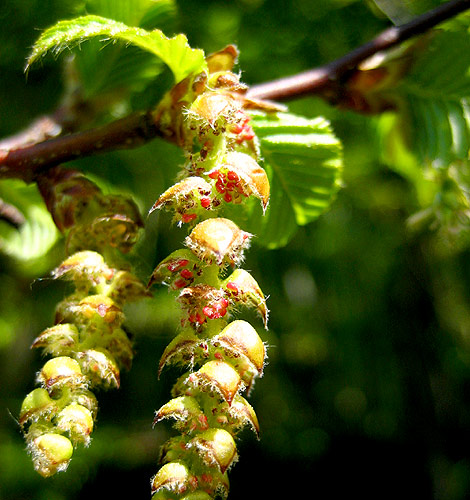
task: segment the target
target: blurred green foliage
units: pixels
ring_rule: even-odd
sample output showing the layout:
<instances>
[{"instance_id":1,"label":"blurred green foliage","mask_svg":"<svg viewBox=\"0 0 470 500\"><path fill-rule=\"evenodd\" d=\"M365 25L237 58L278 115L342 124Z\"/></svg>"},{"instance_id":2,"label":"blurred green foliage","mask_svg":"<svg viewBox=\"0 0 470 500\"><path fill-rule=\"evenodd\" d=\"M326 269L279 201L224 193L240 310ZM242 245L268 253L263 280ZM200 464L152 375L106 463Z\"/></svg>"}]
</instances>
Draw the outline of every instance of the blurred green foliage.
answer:
<instances>
[{"instance_id":1,"label":"blurred green foliage","mask_svg":"<svg viewBox=\"0 0 470 500\"><path fill-rule=\"evenodd\" d=\"M303 497L338 498L344 494L370 498L414 497L422 499L461 500L470 497L470 254L468 242L455 247L442 233L421 228L411 232L407 223L435 195L434 180L421 175L421 166L395 143L389 144L398 160L384 154L383 130L390 126L391 114L377 119L338 110L317 99L306 98L290 103L289 110L310 117L325 115L344 144L344 186L330 210L315 222L300 229L286 247L268 251L255 242L245 262L269 298L270 323L263 337L269 347L269 363L250 397L261 424L261 442L246 434L240 444L240 460L231 473L231 498ZM157 361L176 328L173 302L166 290L157 290L153 299L127 307L128 327L134 336L137 354L131 372L123 374L121 390L98 395L101 409L91 448L78 451L67 472L45 481L34 472L15 419L25 394L34 387L34 377L43 360L28 348L35 336L51 324L55 304L66 294L63 284L49 280L48 273L63 257L63 243L60 237L42 259L24 259L0 248L0 494L1 500L98 498L104 494L113 498L150 498L149 479L156 469L158 449L171 431L169 426L151 427L154 411L166 401L176 373L167 372L157 381ZM181 0L172 30L187 33L190 45L211 52L233 42L239 46L242 79L250 84L292 74L339 57L390 24L375 6L363 1L305 0ZM61 66L50 57L24 77L23 68L29 49L42 28L83 11L85 2L16 0L0 7L0 136L6 136L24 127L36 116L54 109L62 93ZM144 214L160 193L169 186L182 159L176 147L157 141L139 149L73 162L110 191L131 191ZM155 264L180 245L183 237L167 215L152 214L134 256L137 274L146 281ZM136 108L146 105L150 98L142 92L133 99ZM157 84L148 90L152 97L160 92ZM9 185L1 183L2 195L7 198ZM38 241L27 243L35 251Z\"/></svg>"}]
</instances>

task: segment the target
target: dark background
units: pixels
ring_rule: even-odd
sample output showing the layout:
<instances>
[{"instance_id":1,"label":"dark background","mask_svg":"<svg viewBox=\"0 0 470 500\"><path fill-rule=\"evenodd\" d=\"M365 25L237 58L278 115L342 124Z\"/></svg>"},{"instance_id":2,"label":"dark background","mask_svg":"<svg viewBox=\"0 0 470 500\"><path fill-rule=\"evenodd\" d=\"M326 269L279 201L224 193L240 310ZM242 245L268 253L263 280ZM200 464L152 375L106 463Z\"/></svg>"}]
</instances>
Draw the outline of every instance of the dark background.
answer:
<instances>
[{"instance_id":1,"label":"dark background","mask_svg":"<svg viewBox=\"0 0 470 500\"><path fill-rule=\"evenodd\" d=\"M311 117L324 114L344 144L344 186L330 210L309 226L300 228L286 247L269 251L256 242L247 254L244 267L251 271L269 298L270 317L269 331L263 333L261 322L254 323L270 348L264 377L257 381L250 398L261 425L261 441L245 430L239 443L240 461L231 470L231 499L280 497L287 498L406 498L458 500L470 497L470 328L469 249L440 251L431 232L409 234L405 220L419 208L412 185L381 163L373 118L337 110L312 97L290 102L290 110ZM152 428L153 412L166 401L178 371L168 370L157 380L158 359L174 333L178 321L172 315L172 300L165 290L156 290L154 299L127 308L128 326L135 336L136 355L132 371L123 374L120 391L99 392L99 417L90 448L76 451L68 471L45 481L34 472L15 419L25 395L35 387L34 379L44 360L28 348L35 336L52 324L54 306L67 292L65 285L43 278L63 257L63 244L60 239L45 256L27 261L0 253L0 499L72 500L76 498L150 498L149 478L157 471L158 448L172 432L169 423ZM259 0L209 1L178 1L180 15L174 29L186 33L192 46L201 47L208 53L233 42L239 47L242 78L248 85L288 75L337 58L389 25L389 21L364 1ZM77 2L52 0L8 1L0 10L0 136L6 136L24 127L36 116L54 109L62 91L60 64L49 57L25 78L23 69L26 56L40 30L71 14ZM109 184L110 191L131 190L145 213L170 182L181 160L177 149L157 141L142 148L74 163ZM181 245L182 235L166 215L153 215L147 222L146 232L136 253L136 271L145 281L156 263Z\"/></svg>"}]
</instances>

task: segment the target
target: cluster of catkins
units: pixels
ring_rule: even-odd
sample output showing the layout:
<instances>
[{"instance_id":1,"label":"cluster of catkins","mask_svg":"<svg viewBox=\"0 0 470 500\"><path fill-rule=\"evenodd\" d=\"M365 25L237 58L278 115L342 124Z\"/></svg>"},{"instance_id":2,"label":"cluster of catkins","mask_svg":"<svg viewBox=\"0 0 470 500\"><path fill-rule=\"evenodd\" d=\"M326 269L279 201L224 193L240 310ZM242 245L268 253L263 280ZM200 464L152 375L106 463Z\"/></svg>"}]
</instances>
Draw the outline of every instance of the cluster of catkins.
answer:
<instances>
[{"instance_id":1,"label":"cluster of catkins","mask_svg":"<svg viewBox=\"0 0 470 500\"><path fill-rule=\"evenodd\" d=\"M123 303L150 295L148 289L156 283L167 284L181 306L181 330L163 352L159 366L159 373L169 364L181 365L187 370L174 385L171 400L156 411L155 422L172 418L179 433L164 444L161 455L161 467L151 481L153 500L175 499L198 500L227 495L229 488L227 471L237 458L236 435L247 424L259 435L258 420L253 409L241 393L250 389L256 378L262 375L266 354L265 344L251 324L241 319L234 319L234 312L246 305L258 311L266 328L268 315L265 298L256 280L239 266L252 236L222 214L227 207L244 203L250 196L259 199L263 213L268 205L270 188L266 173L259 163L259 149L246 109L277 110L269 104L246 99L246 88L232 71L237 55L236 48L230 46L207 58L208 71L185 79L173 87L155 110L154 117L164 137L182 147L187 157L179 181L160 196L150 211L163 208L173 211L175 222L191 229L185 240L186 248L176 250L156 267L146 288L124 265L121 257L133 247L143 223L134 202L119 196L104 195L96 185L74 170L57 167L38 177L37 184L57 227L66 234L66 251L69 256L52 274L53 278L69 279L73 284L74 292L57 305L54 326L41 333L32 344L51 356L37 375L39 386L25 397L19 418L35 468L46 477L66 468L77 443L88 444L96 416L97 402L91 389L98 386L119 387L119 368L131 366L133 352L131 343L123 327Z\"/></svg>"},{"instance_id":2,"label":"cluster of catkins","mask_svg":"<svg viewBox=\"0 0 470 500\"><path fill-rule=\"evenodd\" d=\"M37 179L38 186L58 228L67 234L66 247L69 256L52 274L53 278L71 280L75 290L56 306L55 325L42 332L34 341L32 347L42 349L44 353L51 356L38 373L37 380L40 386L28 394L22 404L19 419L36 470L43 476L50 476L68 467L75 445L89 443L97 412L97 400L91 389L98 387L118 387L120 382L120 368L130 368L133 355L131 341L121 326L124 320L123 303L149 295L147 288L127 269L123 268L119 254L128 252L136 241L142 222L138 209L133 202L120 196L104 195L97 186L77 171L56 167ZM120 262L118 269L107 264L103 255L112 263Z\"/></svg>"},{"instance_id":3,"label":"cluster of catkins","mask_svg":"<svg viewBox=\"0 0 470 500\"><path fill-rule=\"evenodd\" d=\"M176 294L181 308L181 330L166 348L160 360L159 371L171 364L183 366L187 371L176 382L172 391L172 399L156 412L155 423L165 419L173 419L179 434L166 442L161 453L161 467L151 481L153 500L177 499L198 500L227 496L229 487L227 471L237 458L236 435L247 424L258 434L259 428L256 413L241 393L253 386L255 378L262 375L266 353L265 345L253 326L245 320L233 318L233 313L245 305L258 311L266 327L268 312L265 298L257 282L247 271L239 268L252 235L244 231L228 218L221 217L227 205L242 204L249 196L258 198L264 211L268 203L270 188L266 172L258 165L259 154L255 135L246 108L267 106L244 98L246 88L232 71L237 54L235 48L231 46L207 58L209 72L183 81L173 88L156 111L156 119L167 126L167 137L181 146L187 156L179 181L160 196L150 211L162 208L172 210L177 225L189 227L184 248L175 251L160 263L153 272L149 284L164 283Z\"/></svg>"}]
</instances>

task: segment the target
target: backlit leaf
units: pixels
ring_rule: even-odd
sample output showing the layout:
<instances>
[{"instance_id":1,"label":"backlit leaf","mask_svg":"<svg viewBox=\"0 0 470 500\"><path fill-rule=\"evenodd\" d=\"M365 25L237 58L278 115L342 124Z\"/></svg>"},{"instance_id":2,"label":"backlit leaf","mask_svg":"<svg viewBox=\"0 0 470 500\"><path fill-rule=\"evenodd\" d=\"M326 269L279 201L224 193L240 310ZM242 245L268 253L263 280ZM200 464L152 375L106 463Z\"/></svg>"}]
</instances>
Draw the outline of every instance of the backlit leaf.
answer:
<instances>
[{"instance_id":1,"label":"backlit leaf","mask_svg":"<svg viewBox=\"0 0 470 500\"><path fill-rule=\"evenodd\" d=\"M22 181L12 180L5 180L0 183L0 198L14 206L23 214L25 221L18 229L0 221L0 251L21 262L25 262L44 257L56 242L60 235L53 222L35 185L25 185Z\"/></svg>"},{"instance_id":2,"label":"backlit leaf","mask_svg":"<svg viewBox=\"0 0 470 500\"><path fill-rule=\"evenodd\" d=\"M188 44L186 36L181 34L171 38L166 37L161 30L148 31L142 28L133 27L122 23L98 16L88 15L69 20L61 21L52 27L44 31L35 44L27 62L27 68L50 51L57 56L64 50L73 48L90 39L97 37L101 40L111 44L118 41L134 45L158 57L169 67L173 74L176 82L180 81L193 72L199 72L205 69L204 51L197 49L192 49Z\"/></svg>"},{"instance_id":3,"label":"backlit leaf","mask_svg":"<svg viewBox=\"0 0 470 500\"><path fill-rule=\"evenodd\" d=\"M279 113L275 115L253 114L253 126L260 140L261 154L264 161L262 165L266 170L270 180L272 196L265 217L253 217L250 221L249 230L255 234L259 243L271 248L279 247L286 244L294 234L297 227L312 222L330 206L340 186L340 178L342 163L342 150L340 142L333 133L328 122L324 118L309 119L286 113Z\"/></svg>"}]
</instances>

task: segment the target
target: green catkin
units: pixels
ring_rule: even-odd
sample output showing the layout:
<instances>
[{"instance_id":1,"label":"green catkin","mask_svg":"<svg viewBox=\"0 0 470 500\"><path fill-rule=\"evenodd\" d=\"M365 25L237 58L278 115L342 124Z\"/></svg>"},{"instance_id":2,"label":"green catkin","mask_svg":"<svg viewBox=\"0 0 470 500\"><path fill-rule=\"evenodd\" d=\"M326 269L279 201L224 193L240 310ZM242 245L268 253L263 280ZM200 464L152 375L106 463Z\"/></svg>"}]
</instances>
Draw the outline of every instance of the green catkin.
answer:
<instances>
[{"instance_id":1,"label":"green catkin","mask_svg":"<svg viewBox=\"0 0 470 500\"><path fill-rule=\"evenodd\" d=\"M231 313L241 306L251 307L258 311L266 328L268 313L265 297L255 279L246 271L239 268L252 235L242 230L230 219L222 217L225 206L242 204L250 196L258 197L264 211L269 201L269 183L265 171L259 166L257 141L244 107L255 105L243 99L244 87L232 70L237 54L234 46L207 57L209 73L179 83L177 92L171 91L157 110L156 116L163 121L165 116L172 116L172 128L167 134L184 149L187 159L179 181L160 196L150 211L163 208L171 210L178 225L188 224L190 231L185 240L186 248L175 251L156 267L148 284L164 283L174 292L181 307L181 330L164 351L159 364L159 374L166 365L177 364L187 370L174 385L171 399L156 412L155 423L168 418L174 420L174 426L181 434L170 439L162 448L160 461L161 467L150 483L154 500L180 498L195 500L227 496L229 489L227 472L238 457L235 439L239 431L248 424L258 436L259 426L255 412L241 393L250 389L255 379L262 375L266 353L265 346L254 327L242 319L232 320ZM182 110L180 119L175 119L175 110Z\"/></svg>"},{"instance_id":2,"label":"green catkin","mask_svg":"<svg viewBox=\"0 0 470 500\"><path fill-rule=\"evenodd\" d=\"M38 473L46 477L66 469L71 459L74 447L89 444L98 408L96 397L91 390L98 387L119 388L121 368L130 368L133 355L131 342L121 325L125 319L122 307L126 302L148 296L148 292L141 282L127 269L121 269L119 254L128 252L136 240L142 221L134 203L120 196L104 196L99 188L77 171L56 167L38 179L38 186L58 228L66 234L66 250L70 254L52 274L52 278L70 280L75 291L56 306L55 325L42 332L34 341L32 347L41 349L50 357L38 374L37 381L40 386L27 395L23 402L19 419L34 466ZM103 254L118 265L112 267L106 263Z\"/></svg>"}]
</instances>

